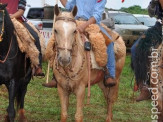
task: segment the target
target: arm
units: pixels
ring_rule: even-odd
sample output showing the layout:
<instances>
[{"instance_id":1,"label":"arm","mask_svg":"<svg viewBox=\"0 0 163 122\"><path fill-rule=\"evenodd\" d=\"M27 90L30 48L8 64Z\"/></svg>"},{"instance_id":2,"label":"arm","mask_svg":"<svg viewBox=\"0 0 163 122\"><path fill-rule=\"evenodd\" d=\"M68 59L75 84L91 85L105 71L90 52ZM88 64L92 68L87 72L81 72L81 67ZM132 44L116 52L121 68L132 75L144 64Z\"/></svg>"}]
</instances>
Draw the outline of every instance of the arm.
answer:
<instances>
[{"instance_id":1,"label":"arm","mask_svg":"<svg viewBox=\"0 0 163 122\"><path fill-rule=\"evenodd\" d=\"M101 2L98 2L95 4L94 11L92 16L95 18L96 22L96 23L100 23L102 16L103 13L105 9L105 7L107 0L97 0Z\"/></svg>"},{"instance_id":2,"label":"arm","mask_svg":"<svg viewBox=\"0 0 163 122\"><path fill-rule=\"evenodd\" d=\"M76 0L68 0L70 1L64 0L60 0L62 4L67 10L71 11L73 9L76 4Z\"/></svg>"},{"instance_id":3,"label":"arm","mask_svg":"<svg viewBox=\"0 0 163 122\"><path fill-rule=\"evenodd\" d=\"M10 15L11 20L12 18L16 18L16 19L21 17L24 13L24 10L20 9L15 13Z\"/></svg>"},{"instance_id":4,"label":"arm","mask_svg":"<svg viewBox=\"0 0 163 122\"><path fill-rule=\"evenodd\" d=\"M60 0L60 1L65 8L67 1L67 0Z\"/></svg>"},{"instance_id":5,"label":"arm","mask_svg":"<svg viewBox=\"0 0 163 122\"><path fill-rule=\"evenodd\" d=\"M101 1L96 3L94 6L94 11L92 17L84 24L80 26L78 26L78 29L80 33L83 33L86 28L91 24L100 23L102 16L102 14L105 8L105 5L107 1L105 0L101 0Z\"/></svg>"},{"instance_id":6,"label":"arm","mask_svg":"<svg viewBox=\"0 0 163 122\"><path fill-rule=\"evenodd\" d=\"M89 25L94 24L96 23L96 19L93 17L91 17L87 22L77 27L77 30L81 33L85 32L84 31Z\"/></svg>"},{"instance_id":7,"label":"arm","mask_svg":"<svg viewBox=\"0 0 163 122\"><path fill-rule=\"evenodd\" d=\"M25 10L26 4L26 0L19 0L18 9L19 10L15 13L9 16L12 18L16 18L16 19L22 16L23 16Z\"/></svg>"}]
</instances>

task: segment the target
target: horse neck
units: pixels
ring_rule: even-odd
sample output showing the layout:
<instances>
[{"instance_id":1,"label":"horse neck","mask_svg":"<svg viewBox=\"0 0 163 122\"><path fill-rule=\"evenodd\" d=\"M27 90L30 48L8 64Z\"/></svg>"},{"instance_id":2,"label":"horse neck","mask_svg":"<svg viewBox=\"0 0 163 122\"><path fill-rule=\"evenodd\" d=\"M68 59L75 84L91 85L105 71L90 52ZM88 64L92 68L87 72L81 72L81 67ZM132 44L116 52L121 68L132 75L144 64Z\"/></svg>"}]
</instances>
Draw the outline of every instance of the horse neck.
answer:
<instances>
[{"instance_id":1,"label":"horse neck","mask_svg":"<svg viewBox=\"0 0 163 122\"><path fill-rule=\"evenodd\" d=\"M16 38L14 32L14 27L12 22L7 12L5 13L4 24L4 33L2 37L3 39L1 43L0 41L0 54L1 56L6 55L7 51L8 52L10 46L11 40L12 42L11 47L12 47L10 52L12 53L12 52L16 49L12 48L17 46L17 43ZM16 46L13 46L14 45Z\"/></svg>"}]
</instances>

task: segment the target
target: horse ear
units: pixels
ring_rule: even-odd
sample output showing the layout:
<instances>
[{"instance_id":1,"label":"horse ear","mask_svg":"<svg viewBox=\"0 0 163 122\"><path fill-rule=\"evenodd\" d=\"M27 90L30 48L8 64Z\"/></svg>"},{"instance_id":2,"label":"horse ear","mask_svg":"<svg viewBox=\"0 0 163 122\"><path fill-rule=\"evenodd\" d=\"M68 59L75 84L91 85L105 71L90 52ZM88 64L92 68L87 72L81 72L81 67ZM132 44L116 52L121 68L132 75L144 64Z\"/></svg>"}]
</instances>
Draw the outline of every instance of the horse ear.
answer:
<instances>
[{"instance_id":1,"label":"horse ear","mask_svg":"<svg viewBox=\"0 0 163 122\"><path fill-rule=\"evenodd\" d=\"M0 10L4 10L6 8L8 4L0 4Z\"/></svg>"},{"instance_id":2,"label":"horse ear","mask_svg":"<svg viewBox=\"0 0 163 122\"><path fill-rule=\"evenodd\" d=\"M75 7L74 5L74 7L71 12L74 17L76 16L78 10L76 5Z\"/></svg>"},{"instance_id":3,"label":"horse ear","mask_svg":"<svg viewBox=\"0 0 163 122\"><path fill-rule=\"evenodd\" d=\"M60 10L57 3L54 8L55 15L58 16L60 12Z\"/></svg>"}]
</instances>

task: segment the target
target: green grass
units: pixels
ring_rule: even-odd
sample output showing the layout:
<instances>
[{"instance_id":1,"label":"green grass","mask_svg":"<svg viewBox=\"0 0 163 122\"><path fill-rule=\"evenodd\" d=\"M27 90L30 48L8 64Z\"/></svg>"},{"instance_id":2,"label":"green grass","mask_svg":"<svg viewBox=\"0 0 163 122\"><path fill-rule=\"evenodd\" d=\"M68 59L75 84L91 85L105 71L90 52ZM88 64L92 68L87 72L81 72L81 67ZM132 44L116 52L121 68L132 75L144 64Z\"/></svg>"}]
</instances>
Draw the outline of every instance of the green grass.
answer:
<instances>
[{"instance_id":1,"label":"green grass","mask_svg":"<svg viewBox=\"0 0 163 122\"><path fill-rule=\"evenodd\" d=\"M60 120L60 102L59 97L57 91L57 89L53 88L48 88L42 87L42 83L44 83L46 79L40 79L34 78L36 79L32 80L28 86L28 90L25 99L25 104L26 116L29 122L59 122ZM125 66L122 73L120 83L119 92L119 96L117 101L114 106L113 111L113 122L147 122L151 121L150 116L151 115L150 110L151 106L150 105L151 100L137 103L138 102L135 102L136 95L137 97L139 93L133 93L133 82L131 86L131 81L133 77L133 74L130 68L130 56L127 56ZM103 96L102 92L98 86L96 85L95 85L91 87L91 100L90 105L85 105L84 108L84 121L87 122L104 122L106 117L106 103ZM6 110L8 103L8 97L6 89L4 86L0 86L0 122L4 120L3 119L6 114ZM71 95L70 100L70 104L68 112L69 116L68 117L68 122L73 122L76 109L76 100L74 95ZM43 65L46 70L47 65L45 62ZM86 97L85 99L85 104L86 102Z\"/></svg>"}]
</instances>

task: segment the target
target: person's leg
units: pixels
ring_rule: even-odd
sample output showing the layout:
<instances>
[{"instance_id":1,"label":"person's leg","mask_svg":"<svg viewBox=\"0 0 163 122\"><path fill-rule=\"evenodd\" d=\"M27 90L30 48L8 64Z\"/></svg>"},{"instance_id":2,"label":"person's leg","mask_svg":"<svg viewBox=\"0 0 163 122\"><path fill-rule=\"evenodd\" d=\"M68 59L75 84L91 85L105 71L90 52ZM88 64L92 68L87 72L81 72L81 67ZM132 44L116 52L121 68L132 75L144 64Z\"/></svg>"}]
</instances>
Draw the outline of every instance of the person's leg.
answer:
<instances>
[{"instance_id":1,"label":"person's leg","mask_svg":"<svg viewBox=\"0 0 163 122\"><path fill-rule=\"evenodd\" d=\"M53 77L51 81L47 83L45 83L41 84L45 87L52 88L54 87L57 88L57 82L54 75L53 76Z\"/></svg>"},{"instance_id":2,"label":"person's leg","mask_svg":"<svg viewBox=\"0 0 163 122\"><path fill-rule=\"evenodd\" d=\"M34 38L35 40L35 44L39 52L39 58L38 56L39 60L39 65L36 70L35 75L38 76L44 76L44 73L42 71L42 56L40 42L39 38L37 34L32 28L30 25L25 22L24 23L25 26Z\"/></svg>"},{"instance_id":3,"label":"person's leg","mask_svg":"<svg viewBox=\"0 0 163 122\"><path fill-rule=\"evenodd\" d=\"M131 57L133 61L135 60L136 52L136 48L140 40L139 38L137 41L136 39L136 42L132 45L131 50Z\"/></svg>"},{"instance_id":4,"label":"person's leg","mask_svg":"<svg viewBox=\"0 0 163 122\"><path fill-rule=\"evenodd\" d=\"M112 86L116 85L115 76L115 58L114 47L114 43L113 42L109 44L107 48L108 60L106 68L105 78L105 82L104 82L106 86Z\"/></svg>"},{"instance_id":5,"label":"person's leg","mask_svg":"<svg viewBox=\"0 0 163 122\"><path fill-rule=\"evenodd\" d=\"M108 56L107 58L108 60L105 73L105 78L104 85L106 86L110 86L108 87L114 86L116 85L115 76L115 62L116 64L115 60L114 45L114 44L112 41L107 47L107 52ZM111 41L112 39L112 38L109 34L103 27L99 25L100 29L104 35L105 34Z\"/></svg>"}]
</instances>

